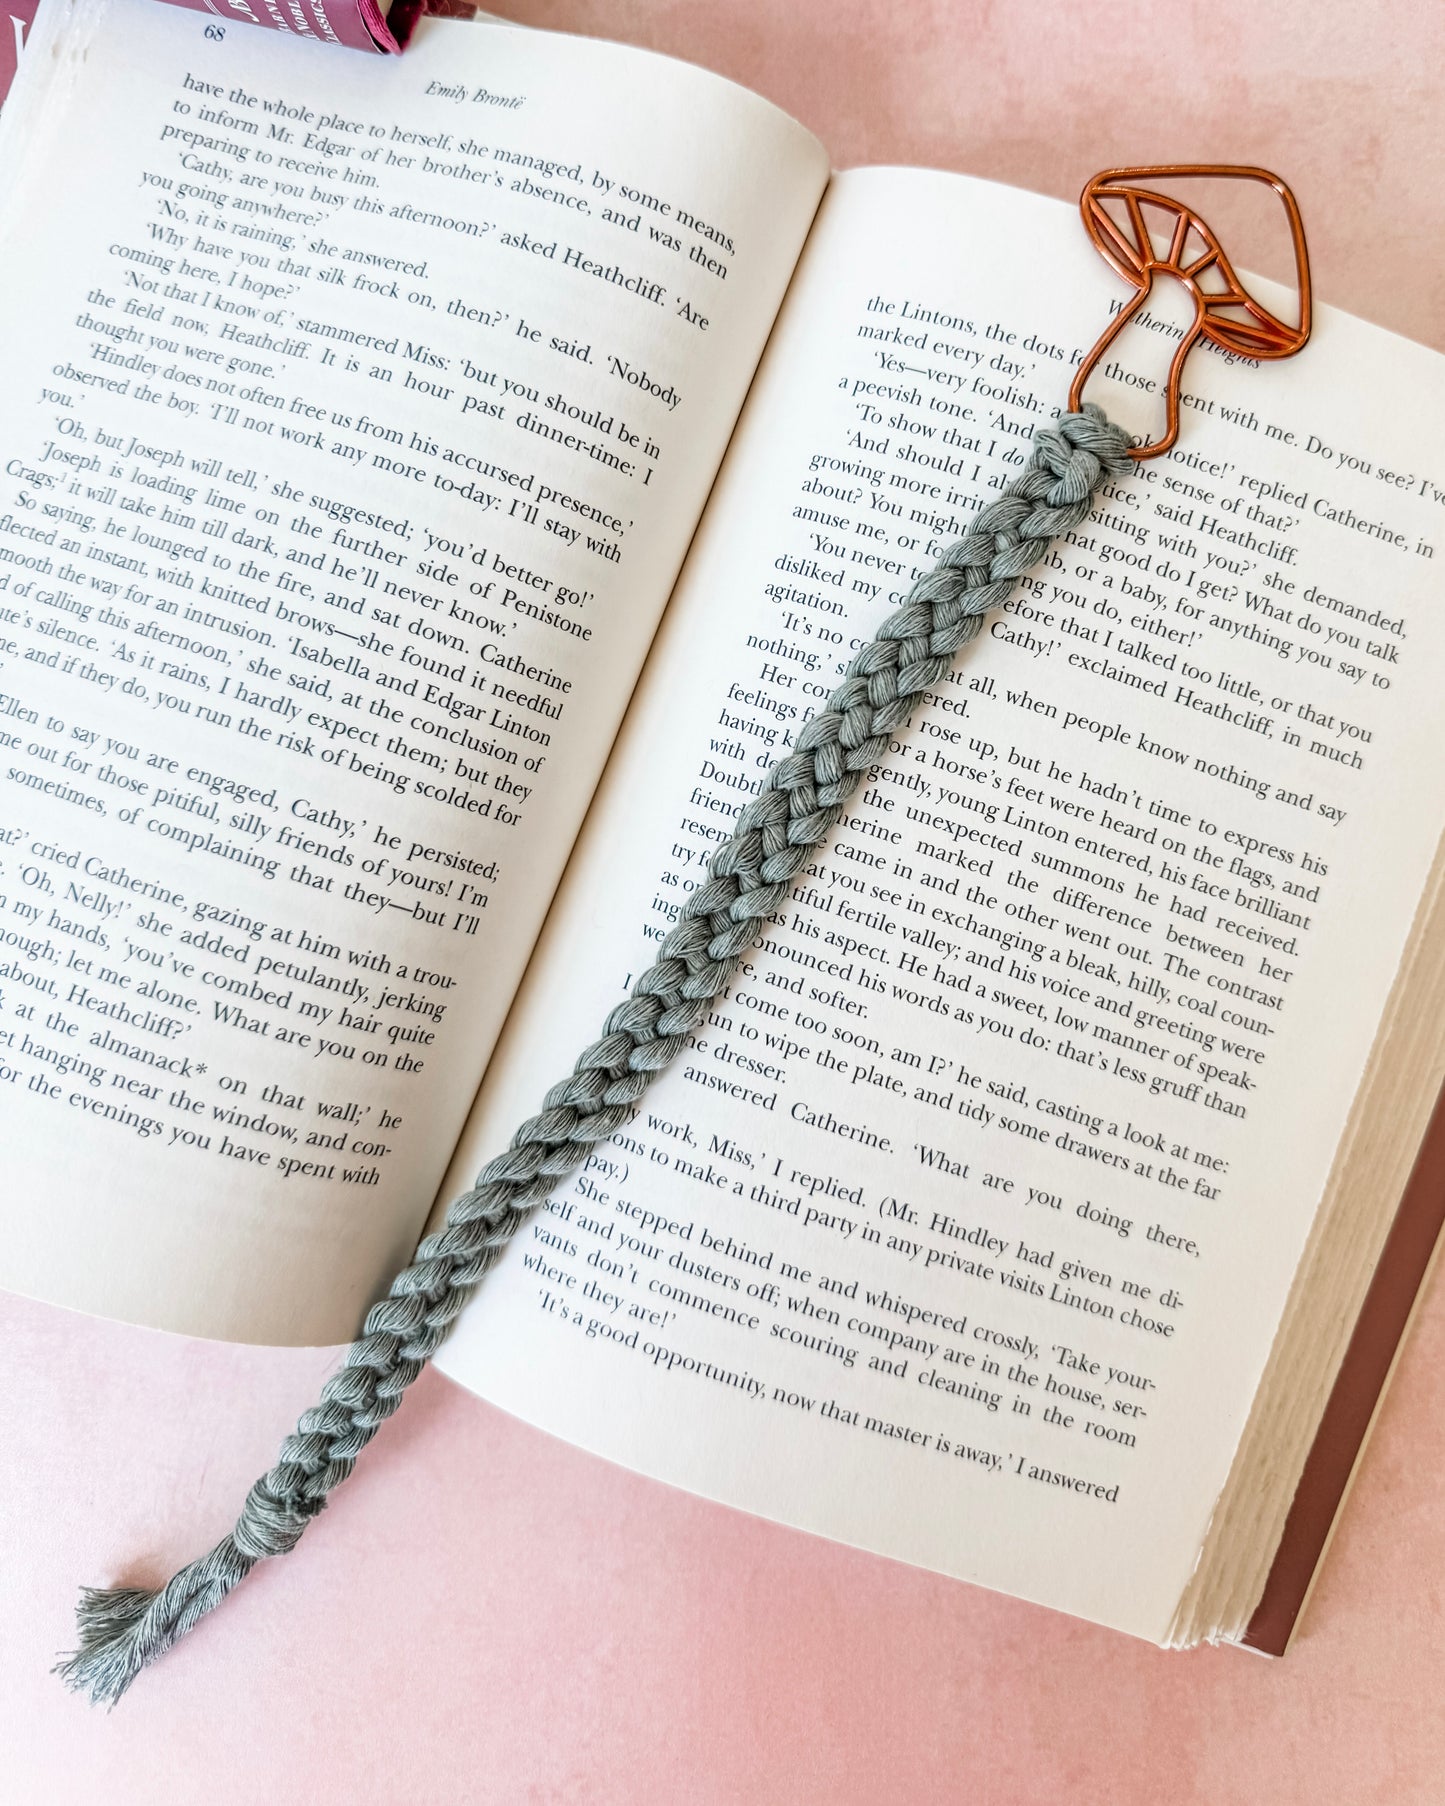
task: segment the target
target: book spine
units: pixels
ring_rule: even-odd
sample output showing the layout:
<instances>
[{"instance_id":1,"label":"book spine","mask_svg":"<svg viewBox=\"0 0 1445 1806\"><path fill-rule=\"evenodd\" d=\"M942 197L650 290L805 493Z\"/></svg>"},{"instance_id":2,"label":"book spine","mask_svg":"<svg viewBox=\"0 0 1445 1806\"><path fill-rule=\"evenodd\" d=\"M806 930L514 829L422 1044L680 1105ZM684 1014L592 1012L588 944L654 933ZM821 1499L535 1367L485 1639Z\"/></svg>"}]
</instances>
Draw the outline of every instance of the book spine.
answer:
<instances>
[{"instance_id":1,"label":"book spine","mask_svg":"<svg viewBox=\"0 0 1445 1806\"><path fill-rule=\"evenodd\" d=\"M384 14L377 0L167 0L171 4L211 15L223 27L236 22L249 23L326 43L378 54L401 54L416 19L427 9L451 17L472 17L476 9L468 0L394 0ZM0 33L0 106L5 103L39 7L39 0L11 0L6 10L10 30Z\"/></svg>"},{"instance_id":2,"label":"book spine","mask_svg":"<svg viewBox=\"0 0 1445 1806\"><path fill-rule=\"evenodd\" d=\"M212 15L223 27L243 22L325 43L379 54L399 54L422 7L422 0L399 0L384 14L377 0L168 0L169 4Z\"/></svg>"},{"instance_id":3,"label":"book spine","mask_svg":"<svg viewBox=\"0 0 1445 1806\"><path fill-rule=\"evenodd\" d=\"M18 65L38 9L39 0L12 0L5 10L8 28L0 32L0 106L4 102L18 70Z\"/></svg>"}]
</instances>

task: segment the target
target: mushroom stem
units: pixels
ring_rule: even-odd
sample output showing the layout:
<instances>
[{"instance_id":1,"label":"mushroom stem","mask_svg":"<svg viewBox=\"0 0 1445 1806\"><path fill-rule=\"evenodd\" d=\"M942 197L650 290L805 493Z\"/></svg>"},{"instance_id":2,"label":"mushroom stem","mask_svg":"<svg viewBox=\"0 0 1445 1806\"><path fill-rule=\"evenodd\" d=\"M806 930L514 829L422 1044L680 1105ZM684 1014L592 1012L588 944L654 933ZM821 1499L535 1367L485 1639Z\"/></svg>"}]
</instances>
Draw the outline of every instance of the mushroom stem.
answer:
<instances>
[{"instance_id":1,"label":"mushroom stem","mask_svg":"<svg viewBox=\"0 0 1445 1806\"><path fill-rule=\"evenodd\" d=\"M1205 319L1203 298L1193 283L1183 282L1194 304L1194 317L1172 355L1165 375L1154 382L1139 381L1138 387L1162 392L1165 404L1165 429L1162 437L1143 436L1138 449L1147 448L1151 456L1167 451L1175 443L1179 428L1180 386L1184 365L1190 352L1202 333ZM1180 283L1180 278L1156 268L1150 271L1148 282L1138 290L1105 330L1076 372L1070 395L1070 406L1076 408L1081 404L1085 386L1103 358L1133 320L1150 302L1161 274L1166 275L1171 283Z\"/></svg>"}]
</instances>

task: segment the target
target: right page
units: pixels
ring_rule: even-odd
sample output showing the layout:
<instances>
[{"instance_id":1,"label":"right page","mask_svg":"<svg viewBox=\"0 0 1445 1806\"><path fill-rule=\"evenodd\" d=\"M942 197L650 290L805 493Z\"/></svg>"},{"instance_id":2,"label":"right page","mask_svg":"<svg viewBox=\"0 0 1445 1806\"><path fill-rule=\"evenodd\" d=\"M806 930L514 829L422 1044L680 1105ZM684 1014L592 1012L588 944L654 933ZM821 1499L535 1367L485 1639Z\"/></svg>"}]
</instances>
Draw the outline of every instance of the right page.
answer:
<instances>
[{"instance_id":1,"label":"right page","mask_svg":"<svg viewBox=\"0 0 1445 1806\"><path fill-rule=\"evenodd\" d=\"M752 1510L1162 1640L1168 1634L1244 1427L1432 866L1445 809L1436 702L1445 665L1435 554L1445 490L1433 433L1445 368L1434 354L1326 310L1303 359L1253 369L1197 354L1179 447L1114 487L1000 616L918 716L685 1057L656 1084L637 1117L524 1232L441 1358L450 1374L535 1423L638 1468ZM868 170L835 178L613 761L448 1185L457 1189L562 1075L651 952L761 774L882 617L1023 459L1120 293L1067 206L954 176Z\"/></svg>"}]
</instances>

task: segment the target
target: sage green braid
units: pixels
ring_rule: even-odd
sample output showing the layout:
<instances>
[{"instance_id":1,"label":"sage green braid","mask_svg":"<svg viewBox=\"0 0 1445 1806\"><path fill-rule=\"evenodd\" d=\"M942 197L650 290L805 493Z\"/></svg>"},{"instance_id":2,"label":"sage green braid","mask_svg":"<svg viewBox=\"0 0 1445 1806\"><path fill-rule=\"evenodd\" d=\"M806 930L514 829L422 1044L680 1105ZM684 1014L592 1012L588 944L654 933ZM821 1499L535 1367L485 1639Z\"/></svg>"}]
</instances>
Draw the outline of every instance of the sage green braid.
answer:
<instances>
[{"instance_id":1,"label":"sage green braid","mask_svg":"<svg viewBox=\"0 0 1445 1806\"><path fill-rule=\"evenodd\" d=\"M234 1528L208 1553L179 1570L161 1589L84 1590L77 1614L80 1648L58 1671L95 1702L115 1702L139 1673L214 1610L260 1560L288 1553L424 1368L479 1283L529 1216L587 1155L624 1125L653 1079L682 1051L844 812L846 804L965 646L1054 540L1084 519L1101 484L1132 469L1127 437L1094 405L1036 431L1031 458L860 650L824 706L807 718L710 862L653 962L605 1021L603 1032L516 1133L508 1150L490 1161L366 1316L362 1334L283 1445L277 1462L251 1489Z\"/></svg>"}]
</instances>

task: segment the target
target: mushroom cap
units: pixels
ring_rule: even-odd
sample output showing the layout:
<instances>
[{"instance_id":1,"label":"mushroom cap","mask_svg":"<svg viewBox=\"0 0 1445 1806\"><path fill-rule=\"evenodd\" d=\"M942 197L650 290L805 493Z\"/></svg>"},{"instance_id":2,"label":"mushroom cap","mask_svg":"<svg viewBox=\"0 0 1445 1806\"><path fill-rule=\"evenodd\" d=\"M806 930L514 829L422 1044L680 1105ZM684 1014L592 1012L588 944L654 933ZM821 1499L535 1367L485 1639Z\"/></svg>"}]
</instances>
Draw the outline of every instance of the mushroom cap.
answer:
<instances>
[{"instance_id":1,"label":"mushroom cap","mask_svg":"<svg viewBox=\"0 0 1445 1806\"><path fill-rule=\"evenodd\" d=\"M1278 176L1260 167L1219 165L1176 165L1106 170L1090 179L1079 202L1088 235L1111 266L1136 289L1145 291L1156 273L1173 275L1193 293L1198 311L1199 336L1234 354L1260 359L1286 358L1303 348L1311 331L1311 297L1309 263L1300 211L1291 190ZM1163 180L1219 177L1257 181L1274 190L1284 207L1294 250L1299 308L1299 324L1290 327L1251 296L1240 280L1212 228L1196 210L1148 185ZM1150 225L1151 214L1157 219L1168 247L1162 254Z\"/></svg>"}]
</instances>

